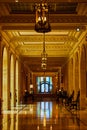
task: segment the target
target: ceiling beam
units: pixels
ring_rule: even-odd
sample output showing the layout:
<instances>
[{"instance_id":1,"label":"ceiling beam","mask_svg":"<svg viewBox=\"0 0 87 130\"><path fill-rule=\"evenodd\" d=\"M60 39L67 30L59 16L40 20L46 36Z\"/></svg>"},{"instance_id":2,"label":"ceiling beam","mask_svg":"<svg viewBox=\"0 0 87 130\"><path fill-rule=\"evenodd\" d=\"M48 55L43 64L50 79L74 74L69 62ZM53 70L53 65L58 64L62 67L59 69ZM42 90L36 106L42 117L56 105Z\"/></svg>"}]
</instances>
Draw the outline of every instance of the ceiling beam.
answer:
<instances>
[{"instance_id":1,"label":"ceiling beam","mask_svg":"<svg viewBox=\"0 0 87 130\"><path fill-rule=\"evenodd\" d=\"M8 30L6 31L11 31L15 30L13 31L27 30L34 30L34 24L24 25L26 26L22 25L18 24L20 25L15 25L9 24L11 25L7 24L3 24L5 25L2 25L1 30L6 30L4 31ZM81 30L86 30L86 26L84 25L76 24L78 25L71 25L69 24L65 25L67 24L63 25L65 24L60 25L53 23L55 24L51 24L52 30L76 30L78 28Z\"/></svg>"}]
</instances>

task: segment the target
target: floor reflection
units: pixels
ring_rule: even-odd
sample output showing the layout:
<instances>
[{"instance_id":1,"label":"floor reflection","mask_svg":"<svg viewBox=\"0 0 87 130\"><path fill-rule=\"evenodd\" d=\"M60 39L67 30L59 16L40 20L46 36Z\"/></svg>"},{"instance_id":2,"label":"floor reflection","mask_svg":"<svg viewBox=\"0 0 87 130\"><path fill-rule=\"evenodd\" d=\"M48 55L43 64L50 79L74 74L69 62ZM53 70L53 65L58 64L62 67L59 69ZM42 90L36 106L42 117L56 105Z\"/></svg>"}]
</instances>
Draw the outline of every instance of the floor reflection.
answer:
<instances>
[{"instance_id":1,"label":"floor reflection","mask_svg":"<svg viewBox=\"0 0 87 130\"><path fill-rule=\"evenodd\" d=\"M51 118L52 116L52 102L38 102L37 105L37 117L42 117L42 119L45 115L46 118Z\"/></svg>"},{"instance_id":2,"label":"floor reflection","mask_svg":"<svg viewBox=\"0 0 87 130\"><path fill-rule=\"evenodd\" d=\"M21 106L22 105L17 106L15 110L15 107L14 110L5 112L4 114L4 111L2 116L0 116L0 130L84 130L82 129L86 130L87 129L87 125L83 125L85 124L81 122L80 116L80 112L76 112L71 114L62 104L59 104L55 102L48 101L45 101L41 102L36 102L34 103Z\"/></svg>"}]
</instances>

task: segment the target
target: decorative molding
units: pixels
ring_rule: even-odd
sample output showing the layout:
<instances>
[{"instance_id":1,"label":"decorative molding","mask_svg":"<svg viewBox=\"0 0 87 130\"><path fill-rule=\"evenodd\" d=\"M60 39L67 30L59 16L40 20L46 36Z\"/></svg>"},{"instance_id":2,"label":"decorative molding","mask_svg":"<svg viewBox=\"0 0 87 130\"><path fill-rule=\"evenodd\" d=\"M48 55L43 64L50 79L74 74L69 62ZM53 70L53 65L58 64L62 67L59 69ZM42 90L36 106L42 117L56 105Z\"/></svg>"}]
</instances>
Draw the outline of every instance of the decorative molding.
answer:
<instances>
[{"instance_id":1,"label":"decorative molding","mask_svg":"<svg viewBox=\"0 0 87 130\"><path fill-rule=\"evenodd\" d=\"M62 16L54 15L50 15L49 17L50 23L59 23L57 24L66 23L70 23L75 24L77 23L80 24L78 23L82 24L80 23L87 24L87 16L75 16L77 15L73 16L66 16L68 15L64 16L66 15ZM13 25L13 24L17 24L17 22L20 27L20 24L26 25L27 24L28 25L30 23L35 23L35 15L32 15L28 16L1 16L0 19L0 23L3 25L7 23L8 25L9 23Z\"/></svg>"},{"instance_id":2,"label":"decorative molding","mask_svg":"<svg viewBox=\"0 0 87 130\"><path fill-rule=\"evenodd\" d=\"M10 43L15 42L29 42L29 44L27 43L28 46L30 43L30 41L32 45L32 42L40 42L41 43L42 42L43 44L43 36L21 36L19 37L15 37L9 41L12 42ZM69 35L64 36L60 36L56 35L57 36L46 36L45 38L45 42L53 42L54 44L54 41L57 42L67 41L72 42L78 42L78 39L73 36L67 36Z\"/></svg>"},{"instance_id":3,"label":"decorative molding","mask_svg":"<svg viewBox=\"0 0 87 130\"><path fill-rule=\"evenodd\" d=\"M18 46L17 45L16 50L20 50L21 53L21 50L26 52L31 51L31 52L36 51L40 51L41 52L43 48L42 49L42 45L31 45L27 46L26 47L24 46ZM72 48L69 46L63 45L59 45L55 44L57 45L53 45L49 46L51 45L46 45L46 50L49 51L53 51L53 54L56 50L60 52L61 50L68 51Z\"/></svg>"}]
</instances>

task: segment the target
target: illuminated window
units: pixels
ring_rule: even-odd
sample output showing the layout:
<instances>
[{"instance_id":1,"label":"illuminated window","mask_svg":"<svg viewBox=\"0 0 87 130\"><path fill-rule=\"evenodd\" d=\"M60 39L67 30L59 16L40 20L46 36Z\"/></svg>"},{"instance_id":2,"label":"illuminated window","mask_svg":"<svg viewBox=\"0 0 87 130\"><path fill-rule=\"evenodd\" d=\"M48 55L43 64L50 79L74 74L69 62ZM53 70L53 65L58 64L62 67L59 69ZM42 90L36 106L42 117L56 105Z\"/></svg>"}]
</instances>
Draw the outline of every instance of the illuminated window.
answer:
<instances>
[{"instance_id":1,"label":"illuminated window","mask_svg":"<svg viewBox=\"0 0 87 130\"><path fill-rule=\"evenodd\" d=\"M44 77L38 77L36 78L37 86L37 92L40 93L50 93L52 90L52 77L45 77L45 80Z\"/></svg>"}]
</instances>

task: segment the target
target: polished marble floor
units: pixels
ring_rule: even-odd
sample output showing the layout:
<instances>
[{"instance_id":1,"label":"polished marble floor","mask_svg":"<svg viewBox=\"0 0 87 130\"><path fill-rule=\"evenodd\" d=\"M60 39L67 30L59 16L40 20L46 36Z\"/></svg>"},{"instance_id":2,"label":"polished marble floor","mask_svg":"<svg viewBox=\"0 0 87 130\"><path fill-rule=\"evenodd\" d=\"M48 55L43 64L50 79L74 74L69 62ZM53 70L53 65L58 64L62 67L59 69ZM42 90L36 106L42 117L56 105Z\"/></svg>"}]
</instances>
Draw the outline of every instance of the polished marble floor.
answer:
<instances>
[{"instance_id":1,"label":"polished marble floor","mask_svg":"<svg viewBox=\"0 0 87 130\"><path fill-rule=\"evenodd\" d=\"M21 104L14 108L13 106L12 110L8 111L3 111L1 116L0 114L0 130L87 130L87 110L70 110L62 104L60 103L59 105L57 102L53 101L39 101L37 102L31 102L27 104Z\"/></svg>"}]
</instances>

